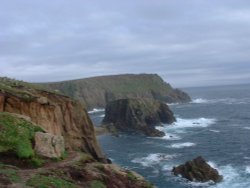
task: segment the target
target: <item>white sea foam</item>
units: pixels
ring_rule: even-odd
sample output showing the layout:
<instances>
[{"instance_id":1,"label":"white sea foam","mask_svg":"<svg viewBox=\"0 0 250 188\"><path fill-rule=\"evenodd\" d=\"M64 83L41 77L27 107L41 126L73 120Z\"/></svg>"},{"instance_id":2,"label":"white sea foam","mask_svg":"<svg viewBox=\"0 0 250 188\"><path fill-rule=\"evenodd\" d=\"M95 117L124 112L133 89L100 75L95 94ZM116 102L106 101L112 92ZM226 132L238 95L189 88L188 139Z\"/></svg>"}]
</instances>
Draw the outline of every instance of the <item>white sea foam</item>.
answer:
<instances>
[{"instance_id":1,"label":"white sea foam","mask_svg":"<svg viewBox=\"0 0 250 188\"><path fill-rule=\"evenodd\" d=\"M188 147L192 147L196 145L195 143L187 142L183 143L178 143L172 144L169 146L167 147L179 149L182 148Z\"/></svg>"},{"instance_id":2,"label":"white sea foam","mask_svg":"<svg viewBox=\"0 0 250 188\"><path fill-rule=\"evenodd\" d=\"M205 99L199 98L192 100L191 104L192 103L199 104L204 103L208 103L209 101Z\"/></svg>"},{"instance_id":3,"label":"white sea foam","mask_svg":"<svg viewBox=\"0 0 250 188\"><path fill-rule=\"evenodd\" d=\"M208 130L211 132L220 133L220 131L218 130L212 129Z\"/></svg>"},{"instance_id":4,"label":"white sea foam","mask_svg":"<svg viewBox=\"0 0 250 188\"><path fill-rule=\"evenodd\" d=\"M90 114L96 113L99 112L104 112L106 110L104 109L99 108L95 108L92 110L87 112Z\"/></svg>"},{"instance_id":5,"label":"white sea foam","mask_svg":"<svg viewBox=\"0 0 250 188\"><path fill-rule=\"evenodd\" d=\"M102 118L105 117L105 114L101 114L102 115L98 116Z\"/></svg>"},{"instance_id":6,"label":"white sea foam","mask_svg":"<svg viewBox=\"0 0 250 188\"><path fill-rule=\"evenodd\" d=\"M250 98L239 98L241 99L235 98L228 98L214 99L210 99L196 98L191 101L191 103L196 104L201 104L208 103L212 104L216 103L227 104L249 104L250 102Z\"/></svg>"},{"instance_id":7,"label":"white sea foam","mask_svg":"<svg viewBox=\"0 0 250 188\"><path fill-rule=\"evenodd\" d=\"M146 157L138 158L133 159L132 162L134 163L138 163L145 167L149 167L150 166L155 165L163 161L167 161L172 159L178 156L176 154L168 155L170 154L158 153L153 153L155 154L150 154Z\"/></svg>"},{"instance_id":8,"label":"white sea foam","mask_svg":"<svg viewBox=\"0 0 250 188\"><path fill-rule=\"evenodd\" d=\"M246 166L246 169L245 170L247 174L250 174L250 166Z\"/></svg>"},{"instance_id":9,"label":"white sea foam","mask_svg":"<svg viewBox=\"0 0 250 188\"><path fill-rule=\"evenodd\" d=\"M213 181L211 181L203 183L195 182L183 181L183 184L187 184L191 186L192 187L202 187L221 188L249 188L250 186L250 182L246 176L245 177L246 173L250 173L250 166L243 171L240 170L231 166L231 165L222 166L218 166L216 163L209 161L208 164L212 167L218 170L219 174L223 176L223 180L215 185Z\"/></svg>"},{"instance_id":10,"label":"white sea foam","mask_svg":"<svg viewBox=\"0 0 250 188\"><path fill-rule=\"evenodd\" d=\"M169 106L179 105L181 103L165 103Z\"/></svg>"},{"instance_id":11,"label":"white sea foam","mask_svg":"<svg viewBox=\"0 0 250 188\"><path fill-rule=\"evenodd\" d=\"M243 127L243 129L250 130L250 127Z\"/></svg>"},{"instance_id":12,"label":"white sea foam","mask_svg":"<svg viewBox=\"0 0 250 188\"><path fill-rule=\"evenodd\" d=\"M202 127L206 127L210 125L215 123L216 121L215 119L209 118L203 118L191 119L187 119L177 118L177 120L174 124L173 122L173 126L168 126L175 129L176 127L176 129L181 128L185 128Z\"/></svg>"},{"instance_id":13,"label":"white sea foam","mask_svg":"<svg viewBox=\"0 0 250 188\"><path fill-rule=\"evenodd\" d=\"M243 171L231 165L222 166L218 166L215 164L214 164L220 175L223 175L223 181L211 187L216 188L249 188L250 186L250 182L247 176L246 178L246 176L250 171L250 166L248 167L246 167L245 171Z\"/></svg>"},{"instance_id":14,"label":"white sea foam","mask_svg":"<svg viewBox=\"0 0 250 188\"><path fill-rule=\"evenodd\" d=\"M189 185L191 185L191 187L200 187L198 188L202 187L204 188L207 187L211 187L209 186L216 184L212 181L207 181L209 182L203 182L205 183L199 182L188 182Z\"/></svg>"},{"instance_id":15,"label":"white sea foam","mask_svg":"<svg viewBox=\"0 0 250 188\"><path fill-rule=\"evenodd\" d=\"M187 131L187 129L194 128L201 128L209 126L215 123L216 121L216 119L208 118L187 119L177 118L177 121L171 125L159 126L155 127L156 129L165 133L166 134L165 136L160 138L160 139L171 140L178 140L182 139L182 137L181 135L186 133Z\"/></svg>"}]
</instances>

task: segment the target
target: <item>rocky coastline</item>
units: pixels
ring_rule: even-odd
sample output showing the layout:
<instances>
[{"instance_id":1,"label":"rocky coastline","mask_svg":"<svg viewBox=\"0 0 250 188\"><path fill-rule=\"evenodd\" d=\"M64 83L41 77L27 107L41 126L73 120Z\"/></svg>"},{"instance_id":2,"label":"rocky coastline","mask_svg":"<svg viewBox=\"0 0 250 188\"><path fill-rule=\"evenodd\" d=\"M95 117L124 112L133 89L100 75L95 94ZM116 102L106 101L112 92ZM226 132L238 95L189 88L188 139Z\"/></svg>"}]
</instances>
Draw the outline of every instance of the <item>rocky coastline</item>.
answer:
<instances>
[{"instance_id":1,"label":"rocky coastline","mask_svg":"<svg viewBox=\"0 0 250 188\"><path fill-rule=\"evenodd\" d=\"M125 188L149 188L153 186L137 173L120 167L112 163L105 156L101 150L95 136L94 127L84 107L81 103L59 94L49 92L35 85L6 78L1 78L0 81L0 187L10 187L14 188L23 187L41 187L74 188L82 187L91 188L114 188L118 187Z\"/></svg>"}]
</instances>

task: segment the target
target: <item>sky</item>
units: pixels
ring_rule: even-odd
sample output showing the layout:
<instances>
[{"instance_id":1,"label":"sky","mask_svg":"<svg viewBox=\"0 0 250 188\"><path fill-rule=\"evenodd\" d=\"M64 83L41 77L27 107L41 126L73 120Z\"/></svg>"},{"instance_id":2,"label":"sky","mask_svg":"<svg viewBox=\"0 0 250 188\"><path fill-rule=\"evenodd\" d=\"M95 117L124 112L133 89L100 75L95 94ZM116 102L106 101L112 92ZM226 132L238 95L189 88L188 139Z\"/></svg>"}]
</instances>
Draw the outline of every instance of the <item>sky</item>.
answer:
<instances>
[{"instance_id":1,"label":"sky","mask_svg":"<svg viewBox=\"0 0 250 188\"><path fill-rule=\"evenodd\" d=\"M239 84L250 83L250 0L244 0L125 0L55 0L51 1L41 0L2 0L0 8L0 76L5 76L31 82L38 82L59 81L103 75L131 73L157 73L167 82L171 83L175 87Z\"/></svg>"}]
</instances>

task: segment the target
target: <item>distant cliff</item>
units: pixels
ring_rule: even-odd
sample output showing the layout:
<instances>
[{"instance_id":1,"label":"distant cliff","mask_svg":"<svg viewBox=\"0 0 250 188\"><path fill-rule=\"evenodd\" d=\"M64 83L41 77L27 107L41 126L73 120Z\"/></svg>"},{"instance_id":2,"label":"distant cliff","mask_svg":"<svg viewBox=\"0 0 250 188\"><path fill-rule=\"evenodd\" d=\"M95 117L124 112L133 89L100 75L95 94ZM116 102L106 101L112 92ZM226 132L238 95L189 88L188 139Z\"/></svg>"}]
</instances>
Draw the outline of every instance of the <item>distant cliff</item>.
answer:
<instances>
[{"instance_id":1,"label":"distant cliff","mask_svg":"<svg viewBox=\"0 0 250 188\"><path fill-rule=\"evenodd\" d=\"M133 98L137 97L142 98L151 98L163 101L168 103L183 102L187 102L191 100L189 96L181 90L172 88L170 84L164 82L162 78L156 74L127 74L123 75L103 76L68 81L49 83L42 84L49 89L56 90L64 94L79 100L85 104L88 109L97 108L104 108L107 103L114 100L126 98Z\"/></svg>"}]
</instances>

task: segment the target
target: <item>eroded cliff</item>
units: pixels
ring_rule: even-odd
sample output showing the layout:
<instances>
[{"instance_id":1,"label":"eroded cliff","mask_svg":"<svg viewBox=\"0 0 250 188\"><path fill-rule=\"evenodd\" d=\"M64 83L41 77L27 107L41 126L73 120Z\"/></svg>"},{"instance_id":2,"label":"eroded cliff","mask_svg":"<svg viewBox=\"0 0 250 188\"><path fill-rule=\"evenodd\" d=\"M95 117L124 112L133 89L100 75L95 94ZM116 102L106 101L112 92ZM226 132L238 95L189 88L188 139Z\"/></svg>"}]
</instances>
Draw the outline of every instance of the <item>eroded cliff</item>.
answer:
<instances>
[{"instance_id":1,"label":"eroded cliff","mask_svg":"<svg viewBox=\"0 0 250 188\"><path fill-rule=\"evenodd\" d=\"M1 80L0 85L0 112L8 112L18 114L25 116L30 117L31 121L38 125L42 127L45 131L55 135L60 135L64 137L65 141L65 145L67 150L79 150L84 151L90 154L98 160L105 160L105 159L97 143L92 122L89 117L84 107L80 103L70 99L70 98L60 95L42 90L30 84L13 81L7 79L5 80Z\"/></svg>"},{"instance_id":2,"label":"eroded cliff","mask_svg":"<svg viewBox=\"0 0 250 188\"><path fill-rule=\"evenodd\" d=\"M79 103L67 97L46 91L34 85L5 78L0 78L0 187L22 187L75 188L85 187L88 188L118 188L153 188L153 186L142 177L136 173L113 164L108 164L112 161L106 159L99 148L94 132L93 125L84 107ZM60 156L60 158L53 159L56 156ZM67 151L64 150L64 143Z\"/></svg>"},{"instance_id":3,"label":"eroded cliff","mask_svg":"<svg viewBox=\"0 0 250 188\"><path fill-rule=\"evenodd\" d=\"M156 129L155 126L159 126L163 123L170 124L176 121L173 113L166 104L155 100L149 99L137 99L121 99L111 102L106 105L105 112L105 116L103 120L103 126L108 128L110 130L116 129L116 131L137 133L147 135L145 136L160 137L165 136L165 133Z\"/></svg>"}]
</instances>

